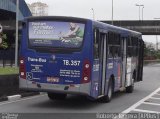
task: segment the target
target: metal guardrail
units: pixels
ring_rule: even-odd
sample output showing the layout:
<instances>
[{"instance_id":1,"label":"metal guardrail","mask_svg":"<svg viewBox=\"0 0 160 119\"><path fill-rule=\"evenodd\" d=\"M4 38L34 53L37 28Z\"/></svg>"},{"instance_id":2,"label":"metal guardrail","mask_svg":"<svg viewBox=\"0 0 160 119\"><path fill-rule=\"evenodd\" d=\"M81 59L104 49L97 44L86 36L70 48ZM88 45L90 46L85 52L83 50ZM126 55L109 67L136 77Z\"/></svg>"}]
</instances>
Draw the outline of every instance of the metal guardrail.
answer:
<instances>
[{"instance_id":1,"label":"metal guardrail","mask_svg":"<svg viewBox=\"0 0 160 119\"><path fill-rule=\"evenodd\" d=\"M14 49L8 49L6 50L0 50L0 67L11 66L11 68L14 64L15 57L14 59L15 55L15 53Z\"/></svg>"},{"instance_id":2,"label":"metal guardrail","mask_svg":"<svg viewBox=\"0 0 160 119\"><path fill-rule=\"evenodd\" d=\"M152 64L159 63L160 63L160 59L156 59L158 60L144 60L144 65Z\"/></svg>"}]
</instances>

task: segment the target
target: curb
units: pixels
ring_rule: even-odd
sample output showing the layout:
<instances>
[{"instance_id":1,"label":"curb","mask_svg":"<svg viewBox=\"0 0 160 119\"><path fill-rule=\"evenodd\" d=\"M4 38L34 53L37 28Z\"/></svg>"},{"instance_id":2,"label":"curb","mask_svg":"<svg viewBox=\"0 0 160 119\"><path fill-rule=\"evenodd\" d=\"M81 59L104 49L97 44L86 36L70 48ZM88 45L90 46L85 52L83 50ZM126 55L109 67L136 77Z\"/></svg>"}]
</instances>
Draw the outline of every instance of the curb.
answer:
<instances>
[{"instance_id":1,"label":"curb","mask_svg":"<svg viewBox=\"0 0 160 119\"><path fill-rule=\"evenodd\" d=\"M0 102L5 101L15 101L20 99L23 98L36 95L40 95L40 93L38 92L25 92L27 93L18 94L10 96L4 96L0 97Z\"/></svg>"}]
</instances>

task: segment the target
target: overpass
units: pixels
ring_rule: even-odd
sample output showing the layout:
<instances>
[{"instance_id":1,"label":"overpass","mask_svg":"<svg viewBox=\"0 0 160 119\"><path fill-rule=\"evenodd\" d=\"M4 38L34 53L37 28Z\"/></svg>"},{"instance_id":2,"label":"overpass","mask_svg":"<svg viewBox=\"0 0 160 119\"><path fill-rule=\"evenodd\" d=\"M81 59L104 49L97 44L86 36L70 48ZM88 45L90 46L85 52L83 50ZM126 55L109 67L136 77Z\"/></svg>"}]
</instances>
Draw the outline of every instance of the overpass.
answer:
<instances>
[{"instance_id":1,"label":"overpass","mask_svg":"<svg viewBox=\"0 0 160 119\"><path fill-rule=\"evenodd\" d=\"M136 20L128 20L130 21L124 20L126 21L113 21L113 25L122 27L132 30L140 32L144 35L160 35L160 20L146 20L142 21ZM102 22L110 24L112 24L112 21L100 21Z\"/></svg>"}]
</instances>

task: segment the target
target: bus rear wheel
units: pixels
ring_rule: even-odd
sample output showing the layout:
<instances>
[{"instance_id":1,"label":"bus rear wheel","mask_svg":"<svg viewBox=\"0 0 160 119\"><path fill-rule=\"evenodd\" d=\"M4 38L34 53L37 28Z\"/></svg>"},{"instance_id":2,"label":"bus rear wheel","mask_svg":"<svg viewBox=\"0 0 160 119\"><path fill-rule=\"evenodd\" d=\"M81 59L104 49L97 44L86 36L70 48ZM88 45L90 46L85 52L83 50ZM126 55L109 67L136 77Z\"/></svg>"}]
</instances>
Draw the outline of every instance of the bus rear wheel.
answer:
<instances>
[{"instance_id":1,"label":"bus rear wheel","mask_svg":"<svg viewBox=\"0 0 160 119\"><path fill-rule=\"evenodd\" d=\"M111 101L113 92L113 81L111 79L109 82L107 95L102 98L102 102L107 103Z\"/></svg>"},{"instance_id":2,"label":"bus rear wheel","mask_svg":"<svg viewBox=\"0 0 160 119\"><path fill-rule=\"evenodd\" d=\"M132 85L127 87L126 88L126 92L128 93L132 93L134 89L134 85Z\"/></svg>"},{"instance_id":3,"label":"bus rear wheel","mask_svg":"<svg viewBox=\"0 0 160 119\"><path fill-rule=\"evenodd\" d=\"M126 93L132 93L134 90L134 79L132 79L132 84L130 86L126 87Z\"/></svg>"},{"instance_id":4,"label":"bus rear wheel","mask_svg":"<svg viewBox=\"0 0 160 119\"><path fill-rule=\"evenodd\" d=\"M63 94L55 93L48 93L48 95L49 99L54 100L64 100L66 98L67 94Z\"/></svg>"}]
</instances>

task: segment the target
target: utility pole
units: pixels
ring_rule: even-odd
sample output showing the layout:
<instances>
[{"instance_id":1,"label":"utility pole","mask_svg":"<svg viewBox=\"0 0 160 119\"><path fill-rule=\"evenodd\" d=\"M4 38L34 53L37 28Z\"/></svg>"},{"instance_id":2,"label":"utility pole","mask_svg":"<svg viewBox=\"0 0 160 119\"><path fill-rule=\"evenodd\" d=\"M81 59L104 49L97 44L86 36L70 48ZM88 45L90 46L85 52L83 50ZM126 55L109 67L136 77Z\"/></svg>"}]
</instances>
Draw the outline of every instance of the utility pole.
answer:
<instances>
[{"instance_id":1,"label":"utility pole","mask_svg":"<svg viewBox=\"0 0 160 119\"><path fill-rule=\"evenodd\" d=\"M139 22L141 20L140 16L141 16L140 12L140 8L141 6L144 7L144 5L137 4L135 5L139 7Z\"/></svg>"},{"instance_id":2,"label":"utility pole","mask_svg":"<svg viewBox=\"0 0 160 119\"><path fill-rule=\"evenodd\" d=\"M95 9L91 8L93 16L93 20L95 20L95 15L94 10Z\"/></svg>"},{"instance_id":3,"label":"utility pole","mask_svg":"<svg viewBox=\"0 0 160 119\"><path fill-rule=\"evenodd\" d=\"M113 0L112 1L112 26L113 24L113 18L114 10L113 12L114 8L114 4L113 6L114 3Z\"/></svg>"},{"instance_id":4,"label":"utility pole","mask_svg":"<svg viewBox=\"0 0 160 119\"><path fill-rule=\"evenodd\" d=\"M18 25L19 11L19 0L17 0L16 3L16 34L15 47L15 67L18 67L18 26L20 25Z\"/></svg>"},{"instance_id":5,"label":"utility pole","mask_svg":"<svg viewBox=\"0 0 160 119\"><path fill-rule=\"evenodd\" d=\"M158 45L159 47L158 40L158 28L156 28L156 49L158 52ZM153 18L156 20L160 19L160 18Z\"/></svg>"},{"instance_id":6,"label":"utility pole","mask_svg":"<svg viewBox=\"0 0 160 119\"><path fill-rule=\"evenodd\" d=\"M156 30L156 49L158 52L158 38L157 33L158 35L157 30L156 28Z\"/></svg>"},{"instance_id":7,"label":"utility pole","mask_svg":"<svg viewBox=\"0 0 160 119\"><path fill-rule=\"evenodd\" d=\"M144 10L143 12L144 7L143 5L142 10L142 22L143 20L143 14Z\"/></svg>"}]
</instances>

